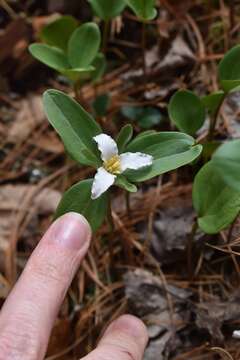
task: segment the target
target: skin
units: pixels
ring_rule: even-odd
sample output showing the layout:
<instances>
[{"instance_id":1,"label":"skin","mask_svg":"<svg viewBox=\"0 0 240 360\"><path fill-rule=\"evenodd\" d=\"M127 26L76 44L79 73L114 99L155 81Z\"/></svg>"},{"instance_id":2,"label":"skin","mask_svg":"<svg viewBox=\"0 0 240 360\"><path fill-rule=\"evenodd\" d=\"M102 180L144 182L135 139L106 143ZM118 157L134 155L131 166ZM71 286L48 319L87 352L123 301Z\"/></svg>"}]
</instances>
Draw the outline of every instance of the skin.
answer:
<instances>
[{"instance_id":1,"label":"skin","mask_svg":"<svg viewBox=\"0 0 240 360\"><path fill-rule=\"evenodd\" d=\"M30 258L21 276L5 302L0 313L0 360L43 360L46 353L49 337L55 320L68 288L76 272L88 249L91 238L91 231L88 223L84 217L75 213L68 213L55 221L50 227L41 240ZM123 315L112 323L105 332L96 349L81 360L142 360L148 338L145 326L140 320L130 315Z\"/></svg>"}]
</instances>

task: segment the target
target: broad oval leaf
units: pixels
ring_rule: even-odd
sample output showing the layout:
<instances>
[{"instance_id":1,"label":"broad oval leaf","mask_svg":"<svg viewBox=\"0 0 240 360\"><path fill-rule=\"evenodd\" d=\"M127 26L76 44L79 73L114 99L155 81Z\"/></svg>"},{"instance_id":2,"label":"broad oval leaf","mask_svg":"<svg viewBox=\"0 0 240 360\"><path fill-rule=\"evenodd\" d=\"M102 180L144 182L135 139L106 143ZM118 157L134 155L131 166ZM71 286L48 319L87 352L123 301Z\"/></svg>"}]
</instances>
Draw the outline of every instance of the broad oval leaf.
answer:
<instances>
[{"instance_id":1,"label":"broad oval leaf","mask_svg":"<svg viewBox=\"0 0 240 360\"><path fill-rule=\"evenodd\" d=\"M33 57L40 61L41 62L57 71L62 72L62 71L70 68L70 65L68 61L67 57L63 51L62 50L45 44L36 43L29 46L29 50Z\"/></svg>"},{"instance_id":2,"label":"broad oval leaf","mask_svg":"<svg viewBox=\"0 0 240 360\"><path fill-rule=\"evenodd\" d=\"M201 100L204 105L207 109L210 114L214 114L220 106L222 103L225 96L225 94L224 92L220 90L212 93L201 98Z\"/></svg>"},{"instance_id":3,"label":"broad oval leaf","mask_svg":"<svg viewBox=\"0 0 240 360\"><path fill-rule=\"evenodd\" d=\"M202 150L202 145L194 145L194 139L190 136L186 134L175 132L162 132L160 133L151 133L144 136L139 136L136 138L127 146L126 151L135 152L139 151L153 156L154 160L152 166L146 168L141 170L133 171L127 171L125 175L129 180L135 182L144 181L192 162L194 160L199 156Z\"/></svg>"},{"instance_id":4,"label":"broad oval leaf","mask_svg":"<svg viewBox=\"0 0 240 360\"><path fill-rule=\"evenodd\" d=\"M240 140L233 140L227 142L219 147L218 148L213 155L212 160L213 163L218 172L223 178L226 183L235 190L240 191Z\"/></svg>"},{"instance_id":5,"label":"broad oval leaf","mask_svg":"<svg viewBox=\"0 0 240 360\"><path fill-rule=\"evenodd\" d=\"M106 192L100 197L98 199L94 200L91 199L91 190L93 179L88 179L79 182L66 191L63 196L57 208L56 212L55 217L59 217L66 213L71 212L76 212L83 215L88 221L93 231L95 231L100 227L103 222L107 212L108 204L108 193Z\"/></svg>"},{"instance_id":6,"label":"broad oval leaf","mask_svg":"<svg viewBox=\"0 0 240 360\"><path fill-rule=\"evenodd\" d=\"M70 37L74 31L78 26L78 23L76 19L71 16L66 15L68 16L62 16L51 22L43 28L40 34L40 37L43 42L49 45L60 48L61 49L65 52L67 51L68 43Z\"/></svg>"},{"instance_id":7,"label":"broad oval leaf","mask_svg":"<svg viewBox=\"0 0 240 360\"><path fill-rule=\"evenodd\" d=\"M154 0L125 0L127 4L134 12L140 19L145 21L154 19L155 18L157 14L157 10L155 8L156 1Z\"/></svg>"},{"instance_id":8,"label":"broad oval leaf","mask_svg":"<svg viewBox=\"0 0 240 360\"><path fill-rule=\"evenodd\" d=\"M44 109L49 121L63 140L65 146L71 156L78 162L86 165L90 165L96 167L100 165L97 148L95 142L93 141L93 137L102 132L101 128L89 114L74 100L62 92L55 90L47 90L43 96Z\"/></svg>"},{"instance_id":9,"label":"broad oval leaf","mask_svg":"<svg viewBox=\"0 0 240 360\"><path fill-rule=\"evenodd\" d=\"M205 232L209 234L217 233L232 223L240 211L240 192L234 190L230 188L216 170L214 165L211 161L204 165L195 177L193 187L193 204L198 215L198 223L200 228Z\"/></svg>"},{"instance_id":10,"label":"broad oval leaf","mask_svg":"<svg viewBox=\"0 0 240 360\"><path fill-rule=\"evenodd\" d=\"M227 52L219 64L219 77L221 85L224 91L228 92L240 86L240 69L239 65L240 53L240 45L237 45Z\"/></svg>"},{"instance_id":11,"label":"broad oval leaf","mask_svg":"<svg viewBox=\"0 0 240 360\"><path fill-rule=\"evenodd\" d=\"M187 90L180 90L175 93L172 97L169 104L168 108L169 114L171 121L175 124L178 129L191 135L193 135L200 129L203 124L205 120L205 108L199 97L192 92Z\"/></svg>"},{"instance_id":12,"label":"broad oval leaf","mask_svg":"<svg viewBox=\"0 0 240 360\"><path fill-rule=\"evenodd\" d=\"M133 135L133 129L131 124L126 124L126 125L122 127L117 137L116 142L118 147L119 153L123 152L126 146L129 142L131 139Z\"/></svg>"},{"instance_id":13,"label":"broad oval leaf","mask_svg":"<svg viewBox=\"0 0 240 360\"><path fill-rule=\"evenodd\" d=\"M121 14L121 13L124 9L126 5L125 0L88 0L93 10L98 17L106 21L107 21Z\"/></svg>"},{"instance_id":14,"label":"broad oval leaf","mask_svg":"<svg viewBox=\"0 0 240 360\"><path fill-rule=\"evenodd\" d=\"M68 46L68 58L70 63L73 68L83 68L89 66L92 62L96 56L99 50L101 38L100 31L96 23L90 22L82 25L74 31L69 41Z\"/></svg>"}]
</instances>

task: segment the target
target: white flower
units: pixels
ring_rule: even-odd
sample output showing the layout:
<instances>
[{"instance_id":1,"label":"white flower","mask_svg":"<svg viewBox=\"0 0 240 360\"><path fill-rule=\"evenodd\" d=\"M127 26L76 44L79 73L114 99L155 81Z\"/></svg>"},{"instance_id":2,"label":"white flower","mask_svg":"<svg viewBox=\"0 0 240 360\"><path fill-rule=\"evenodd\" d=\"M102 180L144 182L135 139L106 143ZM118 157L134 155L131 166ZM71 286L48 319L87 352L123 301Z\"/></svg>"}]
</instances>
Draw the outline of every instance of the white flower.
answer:
<instances>
[{"instance_id":1,"label":"white flower","mask_svg":"<svg viewBox=\"0 0 240 360\"><path fill-rule=\"evenodd\" d=\"M133 153L129 152L121 154L119 154L116 142L109 136L105 134L101 134L94 137L101 155L101 159L103 160L103 165L98 169L93 182L91 193L91 198L96 199L110 187L114 184L116 177L127 169L136 170L148 166L152 165L153 157L149 155L139 152Z\"/></svg>"}]
</instances>

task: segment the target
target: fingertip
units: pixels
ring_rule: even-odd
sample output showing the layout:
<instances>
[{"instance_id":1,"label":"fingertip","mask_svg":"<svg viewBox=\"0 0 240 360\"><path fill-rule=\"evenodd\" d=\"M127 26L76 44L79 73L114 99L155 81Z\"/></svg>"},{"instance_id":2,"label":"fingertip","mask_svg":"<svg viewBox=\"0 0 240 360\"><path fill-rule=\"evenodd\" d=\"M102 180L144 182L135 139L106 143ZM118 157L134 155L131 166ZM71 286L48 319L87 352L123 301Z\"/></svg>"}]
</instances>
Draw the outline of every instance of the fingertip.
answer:
<instances>
[{"instance_id":1,"label":"fingertip","mask_svg":"<svg viewBox=\"0 0 240 360\"><path fill-rule=\"evenodd\" d=\"M121 316L117 319L109 326L104 335L104 336L112 332L119 332L124 333L135 339L137 343L141 342L141 344L144 348L147 344L148 340L148 334L147 329L143 321L138 318L134 316L129 314L126 314Z\"/></svg>"},{"instance_id":2,"label":"fingertip","mask_svg":"<svg viewBox=\"0 0 240 360\"><path fill-rule=\"evenodd\" d=\"M78 213L74 212L70 212L63 215L57 219L55 221L51 226L45 235L45 238L48 238L51 242L55 242L72 250L79 250L83 248L87 248L89 245L91 237L91 228L86 218L82 215Z\"/></svg>"}]
</instances>

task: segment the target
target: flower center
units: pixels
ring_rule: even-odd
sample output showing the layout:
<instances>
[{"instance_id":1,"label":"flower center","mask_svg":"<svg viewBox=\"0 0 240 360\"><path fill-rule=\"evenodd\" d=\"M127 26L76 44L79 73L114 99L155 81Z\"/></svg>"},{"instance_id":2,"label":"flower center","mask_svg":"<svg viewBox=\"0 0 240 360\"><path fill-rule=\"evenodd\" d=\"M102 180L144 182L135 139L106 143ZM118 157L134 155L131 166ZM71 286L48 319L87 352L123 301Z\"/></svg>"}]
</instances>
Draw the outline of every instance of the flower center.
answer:
<instances>
[{"instance_id":1,"label":"flower center","mask_svg":"<svg viewBox=\"0 0 240 360\"><path fill-rule=\"evenodd\" d=\"M108 160L104 162L103 166L105 169L107 171L112 174L120 174L121 170L120 157L117 155L115 155Z\"/></svg>"}]
</instances>

